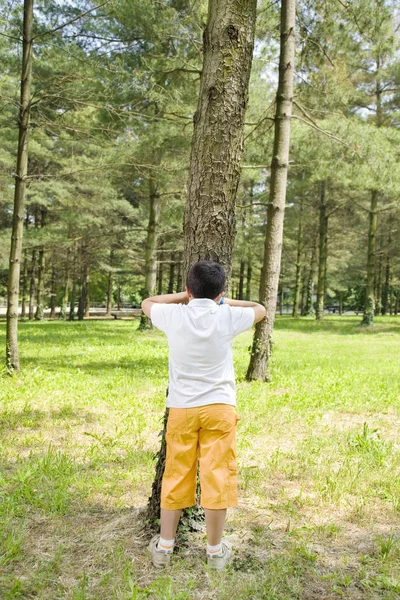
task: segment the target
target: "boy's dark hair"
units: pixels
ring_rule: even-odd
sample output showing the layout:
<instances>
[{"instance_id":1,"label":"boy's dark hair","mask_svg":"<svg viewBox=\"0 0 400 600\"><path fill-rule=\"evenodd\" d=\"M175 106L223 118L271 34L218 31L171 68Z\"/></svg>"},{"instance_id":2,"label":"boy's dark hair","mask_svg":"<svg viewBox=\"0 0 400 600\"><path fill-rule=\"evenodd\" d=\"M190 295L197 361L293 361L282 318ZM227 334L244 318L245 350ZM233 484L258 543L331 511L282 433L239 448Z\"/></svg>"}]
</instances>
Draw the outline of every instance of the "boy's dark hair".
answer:
<instances>
[{"instance_id":1,"label":"boy's dark hair","mask_svg":"<svg viewBox=\"0 0 400 600\"><path fill-rule=\"evenodd\" d=\"M224 291L226 277L225 272L221 265L215 262L207 261L199 261L191 266L187 280L187 285L191 293L194 298L204 298L215 299L220 293Z\"/></svg>"}]
</instances>

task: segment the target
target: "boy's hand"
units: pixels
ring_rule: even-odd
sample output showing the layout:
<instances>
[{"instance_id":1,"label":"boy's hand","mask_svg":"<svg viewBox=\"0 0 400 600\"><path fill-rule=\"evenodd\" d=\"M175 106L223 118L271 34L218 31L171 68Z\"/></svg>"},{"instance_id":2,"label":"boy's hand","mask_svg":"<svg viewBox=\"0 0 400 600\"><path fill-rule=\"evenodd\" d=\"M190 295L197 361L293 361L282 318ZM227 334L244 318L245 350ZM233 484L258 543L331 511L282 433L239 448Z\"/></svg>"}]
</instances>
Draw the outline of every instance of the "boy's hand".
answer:
<instances>
[{"instance_id":1,"label":"boy's hand","mask_svg":"<svg viewBox=\"0 0 400 600\"><path fill-rule=\"evenodd\" d=\"M178 293L172 294L165 294L152 297L146 299L142 302L141 306L143 311L149 319L150 317L151 308L154 303L171 304L179 304L186 303L190 300L186 291Z\"/></svg>"},{"instance_id":2,"label":"boy's hand","mask_svg":"<svg viewBox=\"0 0 400 600\"><path fill-rule=\"evenodd\" d=\"M246 301L230 299L225 297L224 299L224 303L234 307L249 307L254 309L255 316L254 319L254 324L260 321L264 318L266 314L266 310L264 306L258 303L250 301Z\"/></svg>"}]
</instances>

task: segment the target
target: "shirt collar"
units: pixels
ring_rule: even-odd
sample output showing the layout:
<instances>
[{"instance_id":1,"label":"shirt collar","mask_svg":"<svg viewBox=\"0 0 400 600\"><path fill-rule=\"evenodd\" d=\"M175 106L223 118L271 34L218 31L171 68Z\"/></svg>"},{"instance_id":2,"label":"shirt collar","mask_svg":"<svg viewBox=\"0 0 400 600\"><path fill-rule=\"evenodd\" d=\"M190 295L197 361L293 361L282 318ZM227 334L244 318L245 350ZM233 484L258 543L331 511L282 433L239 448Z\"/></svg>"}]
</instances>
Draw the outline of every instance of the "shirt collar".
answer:
<instances>
[{"instance_id":1,"label":"shirt collar","mask_svg":"<svg viewBox=\"0 0 400 600\"><path fill-rule=\"evenodd\" d=\"M193 298L189 303L190 306L216 306L216 302L214 300L206 298Z\"/></svg>"}]
</instances>

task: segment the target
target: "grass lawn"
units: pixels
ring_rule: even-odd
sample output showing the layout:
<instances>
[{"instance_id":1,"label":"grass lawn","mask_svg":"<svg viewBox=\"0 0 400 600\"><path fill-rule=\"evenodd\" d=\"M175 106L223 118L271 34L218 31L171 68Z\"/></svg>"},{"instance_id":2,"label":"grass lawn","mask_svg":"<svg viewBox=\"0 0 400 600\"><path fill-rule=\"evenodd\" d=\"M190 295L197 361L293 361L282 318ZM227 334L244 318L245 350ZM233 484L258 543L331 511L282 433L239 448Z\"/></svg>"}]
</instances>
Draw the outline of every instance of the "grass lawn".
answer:
<instances>
[{"instance_id":1,"label":"grass lawn","mask_svg":"<svg viewBox=\"0 0 400 600\"><path fill-rule=\"evenodd\" d=\"M240 600L245 599L285 600L372 599L399 600L400 588L400 318L382 317L372 329L361 328L357 317L329 317L322 323L283 317L277 320L271 384L244 382L251 333L242 334L235 342L235 359L238 385L240 496L239 508L229 511L226 535L235 547L234 560L226 573L209 573L204 562L204 533L190 534L191 546L182 543L168 570L159 572L151 566L146 550L148 537L143 525L143 510L150 492L167 383L167 348L164 336L158 332L138 333L136 321L110 321L21 323L20 332L21 375L0 377L0 600L32 599L53 600L142 600ZM5 322L0 325L1 346L5 347Z\"/></svg>"}]
</instances>

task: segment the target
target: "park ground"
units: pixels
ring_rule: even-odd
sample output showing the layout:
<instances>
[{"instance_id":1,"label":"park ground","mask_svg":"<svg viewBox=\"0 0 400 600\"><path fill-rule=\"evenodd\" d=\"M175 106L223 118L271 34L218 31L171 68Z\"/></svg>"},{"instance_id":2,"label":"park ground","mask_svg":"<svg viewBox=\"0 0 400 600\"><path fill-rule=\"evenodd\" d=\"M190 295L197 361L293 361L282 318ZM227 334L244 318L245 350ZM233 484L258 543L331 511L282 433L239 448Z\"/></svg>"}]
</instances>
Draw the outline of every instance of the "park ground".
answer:
<instances>
[{"instance_id":1,"label":"park ground","mask_svg":"<svg viewBox=\"0 0 400 600\"><path fill-rule=\"evenodd\" d=\"M144 525L143 510L150 492L167 386L167 344L161 332L137 332L137 321L106 321L21 323L20 332L21 373L10 378L3 373L0 379L0 596L1 600L31 599L54 600L209 600L329 600L396 600L400 599L400 323L395 317L377 318L375 327L361 328L357 317L328 317L321 323L284 317L277 319L271 383L245 382L251 332L243 334L235 341L234 354L238 383L240 499L238 508L229 511L226 535L236 549L231 567L220 575L208 571L204 559L204 532L184 534L169 569L159 572L151 566L146 550L149 535ZM0 324L0 343L4 346L5 323Z\"/></svg>"}]
</instances>

